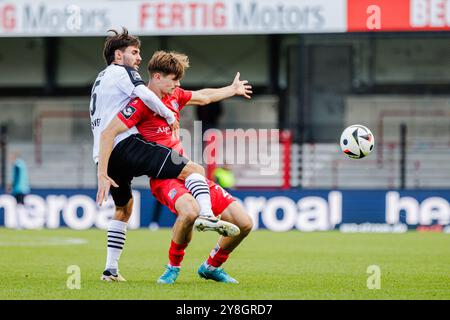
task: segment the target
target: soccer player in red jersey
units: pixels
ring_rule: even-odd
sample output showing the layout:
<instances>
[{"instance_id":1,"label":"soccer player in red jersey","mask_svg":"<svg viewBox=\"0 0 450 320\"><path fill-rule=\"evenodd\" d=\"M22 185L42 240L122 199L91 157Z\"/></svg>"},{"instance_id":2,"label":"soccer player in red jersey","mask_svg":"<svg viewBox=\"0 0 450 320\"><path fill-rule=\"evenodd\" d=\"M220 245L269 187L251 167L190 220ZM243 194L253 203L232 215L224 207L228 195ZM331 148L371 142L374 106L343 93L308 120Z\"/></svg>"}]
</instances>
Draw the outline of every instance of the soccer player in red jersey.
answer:
<instances>
[{"instance_id":1,"label":"soccer player in red jersey","mask_svg":"<svg viewBox=\"0 0 450 320\"><path fill-rule=\"evenodd\" d=\"M127 281L119 274L118 261L125 244L128 221L132 213L133 201L131 186L132 178L144 175L155 178L177 178L185 181L186 186L192 193L200 208L199 222L222 235L233 236L239 233L239 227L215 217L212 211L208 184L205 179L203 167L178 154L170 148L153 143L147 143L140 137L135 127L118 132L112 119L116 119L117 113L126 108L130 100L139 96L149 107L167 120L173 133L177 134L179 126L172 111L145 85L137 71L142 60L140 54L140 39L129 34L127 29L123 28L122 34L114 30L108 30L115 33L106 39L103 53L107 67L98 74L92 89L90 105L91 125L94 139L93 150L93 159L97 166L98 187L97 192L97 203L101 206L110 191L116 207L115 213L108 225L106 265L101 277L102 281ZM127 109L122 112L127 114Z\"/></svg>"},{"instance_id":2,"label":"soccer player in red jersey","mask_svg":"<svg viewBox=\"0 0 450 320\"><path fill-rule=\"evenodd\" d=\"M240 81L238 72L231 86L214 89L206 89L195 91L188 91L180 88L180 82L188 65L188 57L183 54L159 51L153 55L148 65L148 70L150 77L148 87L160 97L165 105L174 112L176 119L179 120L179 111L187 105L197 105L201 106L237 95L243 96L249 99L252 92L251 87L246 80ZM152 192L156 199L166 206L178 216L173 227L173 235L169 251L169 262L164 273L156 282L168 284L174 283L178 276L186 248L191 240L193 227L199 214L199 206L182 181L175 179L151 179L150 184ZM216 216L220 215L222 220L232 223L239 227L241 233L234 237L227 237L221 236L207 259L198 270L200 277L221 282L238 283L220 267L228 258L231 253L250 232L253 225L251 218L240 204L227 192L212 181L207 180L211 197L212 211ZM129 128L135 126L146 141L156 142L161 145L169 147L183 155L184 153L180 138L174 138L169 127L162 117L150 111L142 101L138 98L131 101L128 106L118 114L118 118Z\"/></svg>"}]
</instances>

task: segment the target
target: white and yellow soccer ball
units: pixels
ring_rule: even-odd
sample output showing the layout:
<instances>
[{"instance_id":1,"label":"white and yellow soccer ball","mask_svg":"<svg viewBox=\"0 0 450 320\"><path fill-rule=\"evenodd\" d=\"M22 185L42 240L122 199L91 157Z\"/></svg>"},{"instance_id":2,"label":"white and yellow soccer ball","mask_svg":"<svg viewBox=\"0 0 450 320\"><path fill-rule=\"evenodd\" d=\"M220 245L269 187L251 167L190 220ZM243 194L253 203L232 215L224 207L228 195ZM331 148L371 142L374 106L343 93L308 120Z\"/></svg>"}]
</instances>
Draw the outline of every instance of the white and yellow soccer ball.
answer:
<instances>
[{"instance_id":1,"label":"white and yellow soccer ball","mask_svg":"<svg viewBox=\"0 0 450 320\"><path fill-rule=\"evenodd\" d=\"M374 148L374 137L371 131L366 127L362 125L357 124L347 127L342 133L340 139L340 146L342 151L348 156L353 159L359 159L363 158L367 156L371 153Z\"/></svg>"}]
</instances>

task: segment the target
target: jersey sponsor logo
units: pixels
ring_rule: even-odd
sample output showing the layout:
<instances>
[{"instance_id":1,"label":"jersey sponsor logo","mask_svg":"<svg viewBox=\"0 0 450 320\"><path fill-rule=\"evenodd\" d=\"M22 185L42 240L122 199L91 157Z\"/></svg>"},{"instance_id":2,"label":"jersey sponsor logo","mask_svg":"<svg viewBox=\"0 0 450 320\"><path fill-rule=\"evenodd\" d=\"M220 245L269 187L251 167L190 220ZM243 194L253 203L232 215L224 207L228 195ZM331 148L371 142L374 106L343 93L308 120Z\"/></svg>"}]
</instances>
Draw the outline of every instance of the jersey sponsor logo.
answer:
<instances>
[{"instance_id":1,"label":"jersey sponsor logo","mask_svg":"<svg viewBox=\"0 0 450 320\"><path fill-rule=\"evenodd\" d=\"M171 104L174 109L177 110L179 109L179 103L178 105L177 101L171 101Z\"/></svg>"},{"instance_id":2,"label":"jersey sponsor logo","mask_svg":"<svg viewBox=\"0 0 450 320\"><path fill-rule=\"evenodd\" d=\"M131 70L130 73L134 80L141 80L142 82L142 79L139 73L136 71Z\"/></svg>"},{"instance_id":3,"label":"jersey sponsor logo","mask_svg":"<svg viewBox=\"0 0 450 320\"><path fill-rule=\"evenodd\" d=\"M174 188L170 190L168 194L169 198L173 200L177 193L177 190Z\"/></svg>"},{"instance_id":4,"label":"jersey sponsor logo","mask_svg":"<svg viewBox=\"0 0 450 320\"><path fill-rule=\"evenodd\" d=\"M168 126L164 127L158 127L157 131L155 132L158 134L162 133L166 134L166 135L170 133L170 127L166 127Z\"/></svg>"},{"instance_id":5,"label":"jersey sponsor logo","mask_svg":"<svg viewBox=\"0 0 450 320\"><path fill-rule=\"evenodd\" d=\"M136 110L137 109L129 105L127 106L123 109L122 108L121 114L126 118L124 119L129 119L135 112Z\"/></svg>"}]
</instances>

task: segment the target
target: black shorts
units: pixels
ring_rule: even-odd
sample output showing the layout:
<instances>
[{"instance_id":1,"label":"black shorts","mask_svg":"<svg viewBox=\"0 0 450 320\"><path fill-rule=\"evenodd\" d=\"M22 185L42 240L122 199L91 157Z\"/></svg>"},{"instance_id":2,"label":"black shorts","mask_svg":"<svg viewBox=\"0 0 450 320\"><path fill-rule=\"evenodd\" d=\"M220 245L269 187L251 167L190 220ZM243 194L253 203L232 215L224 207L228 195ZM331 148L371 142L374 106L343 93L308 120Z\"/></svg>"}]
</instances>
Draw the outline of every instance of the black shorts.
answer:
<instances>
[{"instance_id":1,"label":"black shorts","mask_svg":"<svg viewBox=\"0 0 450 320\"><path fill-rule=\"evenodd\" d=\"M110 191L116 206L120 207L125 206L132 197L131 188L131 182L134 177L145 175L152 178L168 179L177 178L189 160L171 149L153 142L148 142L139 134L135 134L123 140L115 146L111 154L108 165L108 175L120 186L117 188L111 187Z\"/></svg>"},{"instance_id":2,"label":"black shorts","mask_svg":"<svg viewBox=\"0 0 450 320\"><path fill-rule=\"evenodd\" d=\"M16 200L17 204L24 204L24 200L25 194L21 193L17 193L19 194L14 194L14 196Z\"/></svg>"}]
</instances>

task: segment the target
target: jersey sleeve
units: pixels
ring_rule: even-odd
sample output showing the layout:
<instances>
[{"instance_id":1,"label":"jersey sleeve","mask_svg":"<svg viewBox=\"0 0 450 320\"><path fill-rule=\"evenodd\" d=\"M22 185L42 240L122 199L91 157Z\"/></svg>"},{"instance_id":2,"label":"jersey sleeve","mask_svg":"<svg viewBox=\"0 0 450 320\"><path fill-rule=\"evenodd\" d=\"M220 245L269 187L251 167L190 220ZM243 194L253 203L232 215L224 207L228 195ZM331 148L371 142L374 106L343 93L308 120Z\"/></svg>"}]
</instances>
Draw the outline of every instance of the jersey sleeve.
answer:
<instances>
[{"instance_id":1,"label":"jersey sleeve","mask_svg":"<svg viewBox=\"0 0 450 320\"><path fill-rule=\"evenodd\" d=\"M144 85L139 85L133 90L133 94L140 98L142 101L148 108L162 117L166 119L166 120L169 125L173 124L176 120L175 116L172 110L170 110L154 92Z\"/></svg>"},{"instance_id":2,"label":"jersey sleeve","mask_svg":"<svg viewBox=\"0 0 450 320\"><path fill-rule=\"evenodd\" d=\"M126 66L121 66L118 76L117 86L118 86L120 90L129 96L131 96L134 89L136 87L139 85L145 85L139 73L134 69L130 67Z\"/></svg>"},{"instance_id":3,"label":"jersey sleeve","mask_svg":"<svg viewBox=\"0 0 450 320\"><path fill-rule=\"evenodd\" d=\"M179 111L180 110L191 100L192 96L192 91L186 90L183 89L178 87L175 92L175 96L176 95L179 107Z\"/></svg>"},{"instance_id":4,"label":"jersey sleeve","mask_svg":"<svg viewBox=\"0 0 450 320\"><path fill-rule=\"evenodd\" d=\"M147 108L142 101L138 98L134 99L121 110L117 115L118 118L129 128L131 128L139 123L143 117L144 113L145 112Z\"/></svg>"}]
</instances>

